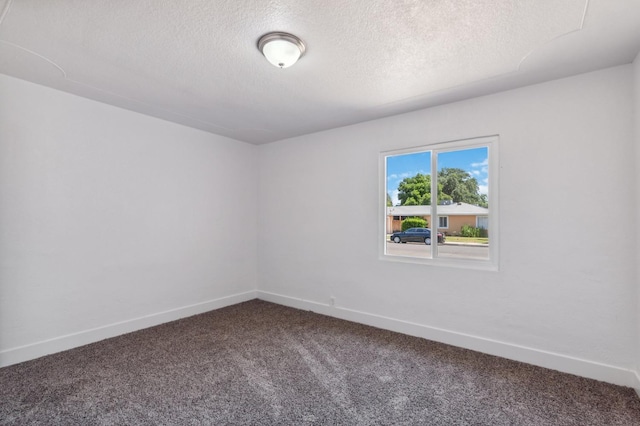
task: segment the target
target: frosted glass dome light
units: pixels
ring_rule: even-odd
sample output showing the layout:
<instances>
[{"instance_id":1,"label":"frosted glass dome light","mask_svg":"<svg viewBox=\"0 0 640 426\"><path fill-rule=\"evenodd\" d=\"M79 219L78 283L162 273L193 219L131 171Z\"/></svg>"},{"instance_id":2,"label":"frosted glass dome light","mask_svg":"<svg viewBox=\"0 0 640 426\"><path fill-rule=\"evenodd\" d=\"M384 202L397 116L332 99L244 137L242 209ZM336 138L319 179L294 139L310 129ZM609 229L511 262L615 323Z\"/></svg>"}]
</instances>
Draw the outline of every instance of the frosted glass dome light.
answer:
<instances>
[{"instance_id":1,"label":"frosted glass dome light","mask_svg":"<svg viewBox=\"0 0 640 426\"><path fill-rule=\"evenodd\" d=\"M258 44L259 49L270 63L280 68L287 68L296 63L298 59L304 55L306 49L304 44L301 39L291 34L280 32L267 33L259 39Z\"/></svg>"}]
</instances>

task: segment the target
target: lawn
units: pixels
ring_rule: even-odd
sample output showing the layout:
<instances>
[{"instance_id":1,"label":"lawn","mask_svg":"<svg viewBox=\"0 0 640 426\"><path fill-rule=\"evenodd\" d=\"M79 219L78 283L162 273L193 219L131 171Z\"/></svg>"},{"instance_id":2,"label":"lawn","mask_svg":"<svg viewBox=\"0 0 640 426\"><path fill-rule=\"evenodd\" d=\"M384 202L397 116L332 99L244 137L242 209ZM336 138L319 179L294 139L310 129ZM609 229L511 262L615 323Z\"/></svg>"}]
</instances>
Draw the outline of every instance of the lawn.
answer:
<instances>
[{"instance_id":1,"label":"lawn","mask_svg":"<svg viewBox=\"0 0 640 426\"><path fill-rule=\"evenodd\" d=\"M446 242L459 243L469 243L486 244L490 243L488 238L472 237L446 236Z\"/></svg>"}]
</instances>

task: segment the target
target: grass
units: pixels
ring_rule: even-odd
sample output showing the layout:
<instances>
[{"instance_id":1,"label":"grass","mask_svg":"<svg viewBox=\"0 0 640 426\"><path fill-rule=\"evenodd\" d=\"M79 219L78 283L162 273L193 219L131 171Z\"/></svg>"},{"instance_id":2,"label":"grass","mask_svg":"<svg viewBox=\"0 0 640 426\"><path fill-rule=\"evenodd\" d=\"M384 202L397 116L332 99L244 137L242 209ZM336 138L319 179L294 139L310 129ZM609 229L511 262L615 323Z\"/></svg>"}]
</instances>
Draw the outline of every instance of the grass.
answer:
<instances>
[{"instance_id":1,"label":"grass","mask_svg":"<svg viewBox=\"0 0 640 426\"><path fill-rule=\"evenodd\" d=\"M486 244L490 243L488 238L465 237L455 236L448 236L447 234L446 238L446 242L468 243L473 243Z\"/></svg>"}]
</instances>

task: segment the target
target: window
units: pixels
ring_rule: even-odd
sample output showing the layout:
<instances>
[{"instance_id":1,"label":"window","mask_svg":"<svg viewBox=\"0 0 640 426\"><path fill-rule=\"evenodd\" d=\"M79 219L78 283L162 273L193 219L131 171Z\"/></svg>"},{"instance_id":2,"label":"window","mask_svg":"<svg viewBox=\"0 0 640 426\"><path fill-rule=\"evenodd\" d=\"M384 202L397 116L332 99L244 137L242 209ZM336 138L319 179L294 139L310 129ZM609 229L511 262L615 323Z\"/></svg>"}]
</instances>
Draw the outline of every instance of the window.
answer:
<instances>
[{"instance_id":1,"label":"window","mask_svg":"<svg viewBox=\"0 0 640 426\"><path fill-rule=\"evenodd\" d=\"M480 229L488 229L488 216L478 216L476 222L476 227Z\"/></svg>"},{"instance_id":2,"label":"window","mask_svg":"<svg viewBox=\"0 0 640 426\"><path fill-rule=\"evenodd\" d=\"M441 229L447 229L448 227L448 216L438 216L439 223L438 228Z\"/></svg>"},{"instance_id":3,"label":"window","mask_svg":"<svg viewBox=\"0 0 640 426\"><path fill-rule=\"evenodd\" d=\"M380 164L382 210L380 246L381 259L389 260L497 270L498 266L498 175L498 136L492 136L430 145L381 153ZM414 238L401 232L403 220L411 220L411 227L424 226L424 230L438 227L437 243L431 243L431 238ZM425 221L416 225L416 219Z\"/></svg>"}]
</instances>

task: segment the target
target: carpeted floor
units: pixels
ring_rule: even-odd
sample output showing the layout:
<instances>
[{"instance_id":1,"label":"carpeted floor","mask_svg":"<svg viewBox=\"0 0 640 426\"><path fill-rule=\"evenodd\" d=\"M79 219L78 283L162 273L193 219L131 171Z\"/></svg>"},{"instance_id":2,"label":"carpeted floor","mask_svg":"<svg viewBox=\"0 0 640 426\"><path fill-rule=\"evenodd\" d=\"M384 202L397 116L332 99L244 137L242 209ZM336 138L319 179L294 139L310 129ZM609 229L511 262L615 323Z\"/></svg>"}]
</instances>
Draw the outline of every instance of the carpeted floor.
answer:
<instances>
[{"instance_id":1,"label":"carpeted floor","mask_svg":"<svg viewBox=\"0 0 640 426\"><path fill-rule=\"evenodd\" d=\"M352 425L640 425L640 400L632 390L445 345L255 300L34 360L0 369L0 425L228 425L298 425L307 424Z\"/></svg>"}]
</instances>

